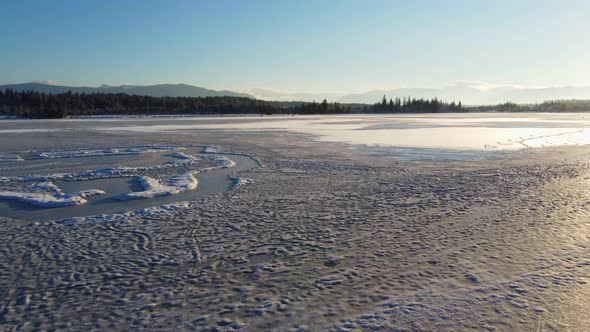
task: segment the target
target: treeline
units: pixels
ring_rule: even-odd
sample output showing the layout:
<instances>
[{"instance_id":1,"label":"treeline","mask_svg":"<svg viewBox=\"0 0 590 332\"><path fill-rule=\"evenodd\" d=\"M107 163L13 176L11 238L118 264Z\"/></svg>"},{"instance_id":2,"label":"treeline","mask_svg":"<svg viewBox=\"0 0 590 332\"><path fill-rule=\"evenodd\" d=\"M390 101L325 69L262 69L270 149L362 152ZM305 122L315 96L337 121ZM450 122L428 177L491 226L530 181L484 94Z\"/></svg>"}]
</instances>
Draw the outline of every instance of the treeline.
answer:
<instances>
[{"instance_id":1,"label":"treeline","mask_svg":"<svg viewBox=\"0 0 590 332\"><path fill-rule=\"evenodd\" d=\"M329 103L325 99L320 103L316 103L315 101L311 103L302 103L291 108L288 113L297 114L342 114L356 112L361 112L362 106L343 105L337 102Z\"/></svg>"},{"instance_id":2,"label":"treeline","mask_svg":"<svg viewBox=\"0 0 590 332\"><path fill-rule=\"evenodd\" d=\"M103 94L99 93L81 94L76 93L48 94L31 91L18 92L8 89L0 92L0 114L32 118L63 118L68 116L87 115L117 115L140 114L230 114L259 113L270 114L278 111L282 106L263 101L248 98L234 97L206 97L202 98L174 97L156 97L122 94Z\"/></svg>"},{"instance_id":3,"label":"treeline","mask_svg":"<svg viewBox=\"0 0 590 332\"><path fill-rule=\"evenodd\" d=\"M239 97L205 97L201 98L185 97L156 97L124 94L78 93L49 94L32 91L26 91L20 92L8 89L0 92L0 114L30 118L62 118L70 116L157 114L326 114L371 113L424 112L457 111L461 109L461 105L453 103L444 103L436 99L391 99L387 101L384 96L383 102L373 105L329 103L325 100L319 103L315 102L282 102L268 101Z\"/></svg>"},{"instance_id":4,"label":"treeline","mask_svg":"<svg viewBox=\"0 0 590 332\"><path fill-rule=\"evenodd\" d=\"M564 112L590 112L590 100L556 100L554 101L548 101L538 104L519 104L508 102L496 105L474 106L469 107L466 111L475 112Z\"/></svg>"},{"instance_id":5,"label":"treeline","mask_svg":"<svg viewBox=\"0 0 590 332\"><path fill-rule=\"evenodd\" d=\"M590 100L569 100L549 101L539 104L517 104L509 102L497 105L481 106L464 106L459 102L444 102L437 99L395 98L388 99L384 96L382 100L374 105L329 103L325 99L321 102L289 102L267 101L241 97L156 97L124 94L80 93L47 94L34 91L19 92L9 89L0 92L0 115L4 115L31 118L62 118L70 116L115 115L186 114L332 114L363 113L426 113L449 112L590 112Z\"/></svg>"},{"instance_id":6,"label":"treeline","mask_svg":"<svg viewBox=\"0 0 590 332\"><path fill-rule=\"evenodd\" d=\"M402 99L398 98L387 100L386 96L383 96L382 101L373 105L372 110L373 112L382 113L425 113L448 112L462 112L462 106L461 102L455 103L454 101L450 103L442 102L436 98L430 99L419 99L407 97Z\"/></svg>"}]
</instances>

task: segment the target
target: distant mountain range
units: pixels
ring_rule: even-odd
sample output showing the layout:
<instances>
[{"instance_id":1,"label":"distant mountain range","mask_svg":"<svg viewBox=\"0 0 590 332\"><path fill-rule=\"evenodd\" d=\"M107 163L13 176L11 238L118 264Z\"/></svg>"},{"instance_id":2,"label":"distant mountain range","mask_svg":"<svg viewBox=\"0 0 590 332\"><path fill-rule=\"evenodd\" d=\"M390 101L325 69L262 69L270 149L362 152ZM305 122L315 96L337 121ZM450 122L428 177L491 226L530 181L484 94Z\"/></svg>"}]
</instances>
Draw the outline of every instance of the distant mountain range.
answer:
<instances>
[{"instance_id":1,"label":"distant mountain range","mask_svg":"<svg viewBox=\"0 0 590 332\"><path fill-rule=\"evenodd\" d=\"M376 90L355 94L285 92L261 88L249 88L239 92L224 90L220 91L184 84L162 84L145 86L131 85L114 86L104 85L97 87L73 87L42 83L31 83L0 85L0 91L9 88L18 91L26 91L30 90L48 93L64 93L69 91L80 93L121 93L159 97L165 96L176 97L192 97L229 96L253 98L274 101L315 101L320 102L324 99L345 103L361 103L372 104L381 100L384 95L388 98L403 98L407 97L418 98L432 98L436 97L444 101L460 101L466 105L486 105L503 103L508 101L522 104L537 103L549 100L582 99L590 99L590 86L537 87L523 87L504 85L484 85L480 82L460 82L440 88L402 88L387 90Z\"/></svg>"},{"instance_id":2,"label":"distant mountain range","mask_svg":"<svg viewBox=\"0 0 590 332\"><path fill-rule=\"evenodd\" d=\"M484 105L504 103L509 101L522 104L537 103L549 100L582 99L590 99L590 87L578 86L554 87L542 87L544 88L510 86L506 85L500 86L483 86L478 82L455 83L441 88L402 88L387 90L376 90L355 94L341 94L331 93L327 94L315 93L311 94L301 93L287 93L264 89L248 89L244 91L260 99L271 100L279 100L320 101L325 98L331 101L337 101L343 103L367 103L371 104L380 101L384 95L388 98L404 98L408 97L417 98L437 98L446 101L460 101L466 105Z\"/></svg>"},{"instance_id":3,"label":"distant mountain range","mask_svg":"<svg viewBox=\"0 0 590 332\"><path fill-rule=\"evenodd\" d=\"M457 84L439 88L404 88L389 90L376 90L359 94L345 95L338 100L345 103L354 102L369 102L373 103L381 98L385 95L389 98L402 98L410 96L414 98L431 98L435 97L445 101L460 101L464 104L469 105L486 105L510 102L521 104L539 103L545 101L551 100L590 99L590 87L575 86L561 87L547 87L539 88L507 86L501 86L485 88L476 87L466 84Z\"/></svg>"},{"instance_id":4,"label":"distant mountain range","mask_svg":"<svg viewBox=\"0 0 590 332\"><path fill-rule=\"evenodd\" d=\"M73 93L123 93L133 95L144 95L156 97L162 97L166 96L173 97L199 97L222 96L242 97L255 98L249 94L230 91L221 91L208 89L185 84L163 84L144 86L129 85L115 86L103 85L99 87L72 87L41 83L25 83L19 84L0 85L0 90L11 89L18 91L36 91L44 93L65 93L69 91Z\"/></svg>"}]
</instances>

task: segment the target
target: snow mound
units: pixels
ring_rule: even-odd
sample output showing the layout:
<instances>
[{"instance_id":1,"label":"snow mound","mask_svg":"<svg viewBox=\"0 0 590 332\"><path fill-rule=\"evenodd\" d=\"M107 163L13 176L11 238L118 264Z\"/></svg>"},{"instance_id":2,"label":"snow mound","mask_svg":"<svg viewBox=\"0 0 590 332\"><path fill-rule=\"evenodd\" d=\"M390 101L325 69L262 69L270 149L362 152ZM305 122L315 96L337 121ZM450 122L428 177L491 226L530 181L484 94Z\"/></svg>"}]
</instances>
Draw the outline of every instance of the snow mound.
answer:
<instances>
[{"instance_id":1,"label":"snow mound","mask_svg":"<svg viewBox=\"0 0 590 332\"><path fill-rule=\"evenodd\" d=\"M232 181L231 189L236 188L242 186L247 185L252 183L252 180L248 178L242 178L234 176L230 176L230 178Z\"/></svg>"},{"instance_id":2,"label":"snow mound","mask_svg":"<svg viewBox=\"0 0 590 332\"><path fill-rule=\"evenodd\" d=\"M197 161L202 159L197 156L193 155L191 155L181 152L175 152L168 155L169 156L184 160Z\"/></svg>"},{"instance_id":3,"label":"snow mound","mask_svg":"<svg viewBox=\"0 0 590 332\"><path fill-rule=\"evenodd\" d=\"M236 163L232 160L222 155L217 155L213 153L193 155L177 151L186 148L182 147L159 147L155 148L150 148L160 151L166 151L177 150L167 155L176 158L175 160L166 162L158 165L130 167L121 166L90 170L77 173L34 174L21 176L0 176L0 183L4 183L21 181L30 182L38 182L53 181L62 179L77 180L82 180L102 178L123 177L135 176L141 172L162 170L187 166L199 161L206 160L211 161L216 164L214 167L195 169L195 173L221 168L230 168L235 167ZM56 156L65 151L58 151L56 152L47 152L39 153L38 155L47 154L42 158L50 159L63 158L76 158L73 154L67 157L63 154L62 158ZM133 151L149 151L149 149L142 147L136 148L127 148L126 152ZM94 154L90 153L84 156L90 156ZM92 151L90 150L75 150L78 151ZM118 150L116 147L110 150Z\"/></svg>"},{"instance_id":4,"label":"snow mound","mask_svg":"<svg viewBox=\"0 0 590 332\"><path fill-rule=\"evenodd\" d=\"M236 163L232 160L222 155L216 155L213 154L209 155L204 155L204 157L215 162L216 163L218 168L231 168L236 166Z\"/></svg>"},{"instance_id":5,"label":"snow mound","mask_svg":"<svg viewBox=\"0 0 590 332\"><path fill-rule=\"evenodd\" d=\"M13 154L0 154L0 162L9 161L23 161L23 160L19 155Z\"/></svg>"},{"instance_id":6,"label":"snow mound","mask_svg":"<svg viewBox=\"0 0 590 332\"><path fill-rule=\"evenodd\" d=\"M198 161L204 159L206 159L214 162L217 164L217 168L230 168L235 167L236 163L232 160L227 157L220 155L215 154L216 152L209 151L205 154L197 155L190 155L185 153L179 152L175 152L168 155L182 160L194 161ZM206 170L214 169L215 168L203 169Z\"/></svg>"},{"instance_id":7,"label":"snow mound","mask_svg":"<svg viewBox=\"0 0 590 332\"><path fill-rule=\"evenodd\" d=\"M105 192L97 189L87 190L66 194L58 187L54 184L50 182L43 182L41 183L36 183L25 188L27 191L16 191L0 190L0 199L15 200L36 206L46 208L62 207L82 204L87 202L86 198L91 196L105 194Z\"/></svg>"},{"instance_id":8,"label":"snow mound","mask_svg":"<svg viewBox=\"0 0 590 332\"><path fill-rule=\"evenodd\" d=\"M176 175L164 183L156 179L145 176L139 177L139 182L145 190L140 192L131 192L115 196L114 199L125 201L125 200L146 199L161 196L174 195L185 191L197 189L198 181L192 173L186 173L184 174Z\"/></svg>"},{"instance_id":9,"label":"snow mound","mask_svg":"<svg viewBox=\"0 0 590 332\"><path fill-rule=\"evenodd\" d=\"M203 148L203 153L218 153L218 152L217 148L210 146Z\"/></svg>"},{"instance_id":10,"label":"snow mound","mask_svg":"<svg viewBox=\"0 0 590 332\"><path fill-rule=\"evenodd\" d=\"M24 181L28 182L35 181L50 181L63 179L78 180L82 180L102 178L123 177L133 176L140 172L166 169L183 166L192 162L192 160L186 160L182 159L171 162L167 162L163 164L151 166L125 167L123 166L98 169L85 171L78 173L56 173L44 175L36 175L16 176L0 177L0 183L6 183L14 181Z\"/></svg>"}]
</instances>

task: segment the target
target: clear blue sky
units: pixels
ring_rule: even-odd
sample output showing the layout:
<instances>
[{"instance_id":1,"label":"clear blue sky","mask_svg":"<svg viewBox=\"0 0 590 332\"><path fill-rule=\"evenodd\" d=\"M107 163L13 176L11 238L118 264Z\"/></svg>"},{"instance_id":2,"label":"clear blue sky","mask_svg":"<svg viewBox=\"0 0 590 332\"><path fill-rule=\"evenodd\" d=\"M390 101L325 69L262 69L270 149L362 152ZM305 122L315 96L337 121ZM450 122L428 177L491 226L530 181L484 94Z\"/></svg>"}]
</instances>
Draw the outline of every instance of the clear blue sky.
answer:
<instances>
[{"instance_id":1,"label":"clear blue sky","mask_svg":"<svg viewBox=\"0 0 590 332\"><path fill-rule=\"evenodd\" d=\"M54 80L67 85L186 83L215 88L266 87L291 91L353 92L380 88L440 86L459 79L536 86L559 85L590 85L590 1L582 0L430 0L212 0L208 1L156 0L1 0L0 8L0 84L44 80Z\"/></svg>"}]
</instances>

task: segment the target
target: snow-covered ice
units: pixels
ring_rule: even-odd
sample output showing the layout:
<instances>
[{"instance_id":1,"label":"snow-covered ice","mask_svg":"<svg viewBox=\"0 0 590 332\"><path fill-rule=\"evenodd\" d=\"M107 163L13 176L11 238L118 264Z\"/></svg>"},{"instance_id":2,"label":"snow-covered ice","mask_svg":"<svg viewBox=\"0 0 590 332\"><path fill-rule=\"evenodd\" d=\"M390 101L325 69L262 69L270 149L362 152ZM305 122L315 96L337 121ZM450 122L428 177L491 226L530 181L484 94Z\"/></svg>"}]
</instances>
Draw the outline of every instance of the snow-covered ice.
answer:
<instances>
[{"instance_id":1,"label":"snow-covered ice","mask_svg":"<svg viewBox=\"0 0 590 332\"><path fill-rule=\"evenodd\" d=\"M169 156L174 157L179 159L195 161L200 160L202 159L195 155L192 155L181 152L172 152L174 153L170 153Z\"/></svg>"},{"instance_id":2,"label":"snow-covered ice","mask_svg":"<svg viewBox=\"0 0 590 332\"><path fill-rule=\"evenodd\" d=\"M117 221L124 222L129 220L129 218L136 217L161 217L171 213L176 213L176 212L190 207L190 202L185 201L151 207L138 210L130 211L124 213L104 214L89 216L68 218L56 221L55 222L62 224L64 224L98 223L108 221ZM52 221L47 223L54 223Z\"/></svg>"},{"instance_id":3,"label":"snow-covered ice","mask_svg":"<svg viewBox=\"0 0 590 332\"><path fill-rule=\"evenodd\" d=\"M82 204L87 202L86 198L91 196L105 194L105 192L97 189L87 190L66 194L58 187L54 184L50 182L43 182L41 183L36 183L25 188L25 191L0 190L0 199L16 200L36 206L40 207L49 208L61 207Z\"/></svg>"},{"instance_id":4,"label":"snow-covered ice","mask_svg":"<svg viewBox=\"0 0 590 332\"><path fill-rule=\"evenodd\" d=\"M110 167L85 171L77 173L64 173L38 174L19 176L0 177L0 183L4 183L14 181L47 181L64 179L77 180L97 179L101 178L124 177L128 177L133 176L141 172L167 169L171 168L180 167L195 160L184 159L180 159L172 162L167 162L162 164L147 166L127 167L123 166L115 167Z\"/></svg>"},{"instance_id":5,"label":"snow-covered ice","mask_svg":"<svg viewBox=\"0 0 590 332\"><path fill-rule=\"evenodd\" d=\"M156 153L168 151L174 151L183 149L183 147L171 146L141 146L137 147L117 148L93 149L66 150L64 151L54 151L42 152L38 154L38 157L42 159L76 158L80 157L101 156L128 155L132 155L148 153Z\"/></svg>"},{"instance_id":6,"label":"snow-covered ice","mask_svg":"<svg viewBox=\"0 0 590 332\"><path fill-rule=\"evenodd\" d=\"M584 129L590 122L584 115L574 114L549 114L527 113L512 116L489 113L473 114L410 114L380 115L302 116L295 117L276 116L259 118L255 121L248 117L234 118L225 118L223 123L213 123L197 119L188 119L180 123L157 124L146 122L130 125L113 122L111 126L97 127L96 130L115 131L172 133L179 131L205 130L258 131L272 132L283 131L312 135L318 141L335 142L374 146L389 146L415 148L438 148L458 150L514 150L532 147L590 144L590 132Z\"/></svg>"},{"instance_id":7,"label":"snow-covered ice","mask_svg":"<svg viewBox=\"0 0 590 332\"><path fill-rule=\"evenodd\" d=\"M480 161L398 163L392 154L368 156L363 148L315 141L283 133L230 136L217 130L209 132L146 134L114 133L95 135L101 146L128 138L142 142L201 142L252 153L268 165L266 171L246 172L242 156L223 154L238 163L236 167L199 175L198 189L172 196L132 201L94 199L82 206L52 210L30 209L42 212L82 210L97 206L91 213L32 218L27 221L9 217L0 221L0 265L4 269L2 283L10 286L2 321L8 330L29 326L67 328L68 324L99 329L138 329L241 330L419 330L588 330L589 231L586 194L590 168L584 160L588 148L564 149L555 155L541 151L525 151ZM106 189L112 196L129 191L130 176L144 177L146 192L182 184L170 182L171 177L229 164L226 159L211 159L194 146L184 151L169 151L171 169L156 168L162 156L110 158L124 167L101 163L102 158L56 159L43 169L48 173L61 172L78 177L83 170L95 169L86 176L129 178L77 182L38 182L28 188L21 182L2 184L3 190L56 196L59 186L66 193L92 188ZM62 142L40 142L48 150L60 143L70 148L84 142L65 141L76 135L67 131ZM533 147L550 139L534 135L515 140ZM224 187L199 196L209 182L222 178ZM564 126L554 145L581 129ZM255 183L223 194L230 182L243 185L250 177ZM33 147L20 147L23 157L35 156ZM49 163L25 160L22 167ZM34 134L35 141L58 136ZM131 317L120 325L111 317ZM373 129L348 131L355 134L380 130ZM118 210L104 210L109 203L117 206ZM31 170L26 170L3 175L22 175ZM57 311L46 309L57 302ZM473 129L458 122L457 128ZM491 130L504 129L493 123ZM11 146L4 151L17 151Z\"/></svg>"},{"instance_id":8,"label":"snow-covered ice","mask_svg":"<svg viewBox=\"0 0 590 332\"><path fill-rule=\"evenodd\" d=\"M0 154L0 162L19 161L23 161L23 160L20 155L16 154Z\"/></svg>"}]
</instances>

